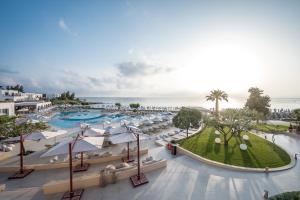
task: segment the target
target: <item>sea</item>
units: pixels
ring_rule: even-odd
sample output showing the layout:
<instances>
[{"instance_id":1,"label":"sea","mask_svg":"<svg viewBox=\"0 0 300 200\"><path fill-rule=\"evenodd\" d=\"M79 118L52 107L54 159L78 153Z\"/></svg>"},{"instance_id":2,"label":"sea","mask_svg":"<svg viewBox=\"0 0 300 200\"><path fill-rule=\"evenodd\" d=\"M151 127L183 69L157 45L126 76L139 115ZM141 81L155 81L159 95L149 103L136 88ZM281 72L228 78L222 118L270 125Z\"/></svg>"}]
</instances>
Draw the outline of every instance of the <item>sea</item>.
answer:
<instances>
[{"instance_id":1,"label":"sea","mask_svg":"<svg viewBox=\"0 0 300 200\"><path fill-rule=\"evenodd\" d=\"M123 105L128 105L131 103L138 103L142 106L155 106L178 107L186 106L195 107L201 107L211 109L214 107L214 102L206 101L205 97L81 97L81 99L85 99L88 102L103 104L111 104L120 103ZM284 110L288 109L292 110L300 107L300 98L271 98L271 109L284 109ZM226 101L220 101L220 108L242 108L246 102L246 98L229 98L227 103Z\"/></svg>"}]
</instances>

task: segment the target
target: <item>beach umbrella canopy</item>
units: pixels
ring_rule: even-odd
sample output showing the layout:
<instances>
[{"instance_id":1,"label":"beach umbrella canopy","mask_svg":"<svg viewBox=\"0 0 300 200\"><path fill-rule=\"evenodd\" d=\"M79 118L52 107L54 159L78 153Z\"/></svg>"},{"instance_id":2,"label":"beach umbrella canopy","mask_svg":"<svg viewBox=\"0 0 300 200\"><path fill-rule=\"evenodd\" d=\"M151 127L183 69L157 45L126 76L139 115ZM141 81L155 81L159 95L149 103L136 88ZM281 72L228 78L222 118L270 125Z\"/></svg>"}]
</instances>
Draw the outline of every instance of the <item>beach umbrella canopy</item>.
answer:
<instances>
[{"instance_id":1,"label":"beach umbrella canopy","mask_svg":"<svg viewBox=\"0 0 300 200\"><path fill-rule=\"evenodd\" d=\"M90 125L87 123L80 123L80 127L81 129L88 128Z\"/></svg>"},{"instance_id":2,"label":"beach umbrella canopy","mask_svg":"<svg viewBox=\"0 0 300 200\"><path fill-rule=\"evenodd\" d=\"M92 151L96 151L103 147L102 146L104 139L103 137L80 137L76 140L72 139L74 138L69 138L64 140L60 143L47 151L47 152L40 156L42 157L46 157L58 155L68 154L69 152L68 146L70 142L74 142L74 144L72 148L72 153L78 153Z\"/></svg>"},{"instance_id":3,"label":"beach umbrella canopy","mask_svg":"<svg viewBox=\"0 0 300 200\"><path fill-rule=\"evenodd\" d=\"M154 123L158 123L162 121L162 119L158 117L156 117L152 120Z\"/></svg>"},{"instance_id":4,"label":"beach umbrella canopy","mask_svg":"<svg viewBox=\"0 0 300 200\"><path fill-rule=\"evenodd\" d=\"M103 129L92 128L88 128L88 129L84 131L84 136L94 136L92 137L99 136L103 136L105 132L105 130Z\"/></svg>"},{"instance_id":5,"label":"beach umbrella canopy","mask_svg":"<svg viewBox=\"0 0 300 200\"><path fill-rule=\"evenodd\" d=\"M47 131L35 132L24 135L23 136L23 140L29 140L38 141L44 139L48 139L62 135L67 133L67 131L63 130L60 130L56 131ZM3 141L6 142L20 141L20 136L16 136L18 137L9 138Z\"/></svg>"},{"instance_id":6,"label":"beach umbrella canopy","mask_svg":"<svg viewBox=\"0 0 300 200\"><path fill-rule=\"evenodd\" d=\"M121 133L116 135L112 135L110 138L110 140L112 143L113 144L118 144L127 143L127 158L129 161L129 143L132 142L137 141L137 134L139 134L140 140L144 140L149 138L149 137L141 132L141 130L133 126L126 126L125 129L127 130Z\"/></svg>"},{"instance_id":7,"label":"beach umbrella canopy","mask_svg":"<svg viewBox=\"0 0 300 200\"><path fill-rule=\"evenodd\" d=\"M136 134L139 134L140 136L140 140L144 140L149 138L149 136L145 134L142 133L141 130L136 127L132 126L128 126L127 128L126 126L126 132L121 133L116 135L114 135L110 137L110 142L111 140L112 144L118 144L130 142L136 141L137 137L136 138Z\"/></svg>"},{"instance_id":8,"label":"beach umbrella canopy","mask_svg":"<svg viewBox=\"0 0 300 200\"><path fill-rule=\"evenodd\" d=\"M126 125L122 125L120 126L115 128L111 128L109 132L111 135L121 134L122 133L126 133L128 131L126 127Z\"/></svg>"},{"instance_id":9,"label":"beach umbrella canopy","mask_svg":"<svg viewBox=\"0 0 300 200\"><path fill-rule=\"evenodd\" d=\"M162 119L164 121L169 121L171 119L167 116L163 116Z\"/></svg>"},{"instance_id":10,"label":"beach umbrella canopy","mask_svg":"<svg viewBox=\"0 0 300 200\"><path fill-rule=\"evenodd\" d=\"M143 119L142 124L148 126L154 123L150 120L146 120L148 119L144 120Z\"/></svg>"},{"instance_id":11,"label":"beach umbrella canopy","mask_svg":"<svg viewBox=\"0 0 300 200\"><path fill-rule=\"evenodd\" d=\"M46 131L38 132L34 132L26 136L25 135L25 140L29 140L38 141L40 140L53 138L67 133L67 131L65 130L60 130L56 131Z\"/></svg>"}]
</instances>

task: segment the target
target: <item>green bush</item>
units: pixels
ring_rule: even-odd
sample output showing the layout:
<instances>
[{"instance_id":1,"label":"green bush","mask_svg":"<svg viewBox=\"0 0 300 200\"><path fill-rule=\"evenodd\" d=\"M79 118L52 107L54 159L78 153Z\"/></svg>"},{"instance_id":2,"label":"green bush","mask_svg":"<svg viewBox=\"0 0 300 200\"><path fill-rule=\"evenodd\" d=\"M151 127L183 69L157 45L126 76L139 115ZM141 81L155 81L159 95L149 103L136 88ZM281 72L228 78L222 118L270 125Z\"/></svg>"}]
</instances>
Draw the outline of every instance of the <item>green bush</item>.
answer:
<instances>
[{"instance_id":1,"label":"green bush","mask_svg":"<svg viewBox=\"0 0 300 200\"><path fill-rule=\"evenodd\" d=\"M292 192L288 192L280 194L274 196L269 198L269 200L300 200L300 192L298 191L294 191Z\"/></svg>"}]
</instances>

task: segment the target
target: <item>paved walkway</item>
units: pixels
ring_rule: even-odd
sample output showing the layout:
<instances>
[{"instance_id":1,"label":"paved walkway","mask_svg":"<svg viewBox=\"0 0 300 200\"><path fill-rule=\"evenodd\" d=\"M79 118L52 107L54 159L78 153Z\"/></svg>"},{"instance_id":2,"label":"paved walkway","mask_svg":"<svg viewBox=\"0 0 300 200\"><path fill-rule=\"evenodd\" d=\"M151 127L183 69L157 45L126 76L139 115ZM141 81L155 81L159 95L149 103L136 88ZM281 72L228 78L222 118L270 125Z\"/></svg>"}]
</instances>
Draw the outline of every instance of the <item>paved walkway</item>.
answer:
<instances>
[{"instance_id":1,"label":"paved walkway","mask_svg":"<svg viewBox=\"0 0 300 200\"><path fill-rule=\"evenodd\" d=\"M191 200L195 199L212 200L218 199L227 200L256 200L263 199L262 195L265 188L272 195L287 191L300 190L300 165L286 171L270 173L271 174L244 172L238 172L210 166L185 156L172 157L163 147L155 147L150 150L150 154L157 158L168 158L168 168L146 174L150 182L143 186L137 188L133 188L128 180L120 181L113 185L109 185L104 188L94 187L86 189L83 196L82 200L93 199L107 200L128 199L141 199L145 200L162 199L172 199L179 200L184 199ZM68 173L66 169L59 169L61 170L37 171L23 180L11 181L7 181L8 174L4 173L0 174L0 181L7 184L7 192L0 193L0 199L16 199L20 200L33 199L39 200L54 199L60 199L62 194L58 194L49 196L44 196L38 187L43 184L51 180L64 179L68 178ZM300 151L300 138L283 135L275 135L275 142L286 149L289 153L293 154ZM90 171L98 170L101 166L94 165ZM267 135L270 140L272 135Z\"/></svg>"}]
</instances>

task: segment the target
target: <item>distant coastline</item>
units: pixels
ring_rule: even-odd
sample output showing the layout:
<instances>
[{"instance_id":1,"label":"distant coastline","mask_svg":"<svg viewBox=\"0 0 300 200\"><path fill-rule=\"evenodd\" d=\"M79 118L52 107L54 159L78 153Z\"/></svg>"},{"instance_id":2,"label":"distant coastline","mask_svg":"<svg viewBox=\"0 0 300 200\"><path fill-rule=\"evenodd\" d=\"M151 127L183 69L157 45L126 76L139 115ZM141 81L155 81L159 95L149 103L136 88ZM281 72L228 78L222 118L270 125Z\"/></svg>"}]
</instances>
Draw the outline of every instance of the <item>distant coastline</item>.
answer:
<instances>
[{"instance_id":1,"label":"distant coastline","mask_svg":"<svg viewBox=\"0 0 300 200\"><path fill-rule=\"evenodd\" d=\"M103 104L113 104L118 102L124 105L127 105L131 103L137 102L144 106L170 106L174 107L179 106L200 106L208 109L213 108L214 104L205 100L205 98L195 97L80 97L80 99L84 99L88 102ZM291 109L300 108L300 98L271 98L271 108L282 109ZM238 108L243 107L246 101L246 98L230 98L228 102L221 102L221 107L225 108L229 107L234 108Z\"/></svg>"}]
</instances>

